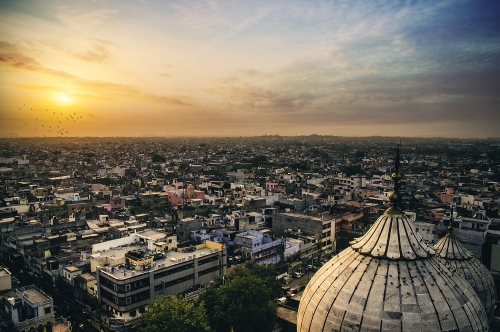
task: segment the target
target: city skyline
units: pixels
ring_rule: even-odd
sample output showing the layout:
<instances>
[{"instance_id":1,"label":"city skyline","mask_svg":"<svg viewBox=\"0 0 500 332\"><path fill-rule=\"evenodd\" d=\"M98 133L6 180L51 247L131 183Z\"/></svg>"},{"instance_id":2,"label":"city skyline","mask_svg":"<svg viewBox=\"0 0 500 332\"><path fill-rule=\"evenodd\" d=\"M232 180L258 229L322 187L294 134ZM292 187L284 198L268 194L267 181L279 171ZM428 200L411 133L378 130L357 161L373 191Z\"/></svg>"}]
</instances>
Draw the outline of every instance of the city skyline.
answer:
<instances>
[{"instance_id":1,"label":"city skyline","mask_svg":"<svg viewBox=\"0 0 500 332\"><path fill-rule=\"evenodd\" d=\"M496 18L500 5L492 1L453 1L404 3L361 1L347 3L334 1L213 1L192 1L81 1L68 3L63 1L13 1L0 3L0 136L244 136L273 135L404 136L482 138L497 136L499 122L500 24Z\"/></svg>"}]
</instances>

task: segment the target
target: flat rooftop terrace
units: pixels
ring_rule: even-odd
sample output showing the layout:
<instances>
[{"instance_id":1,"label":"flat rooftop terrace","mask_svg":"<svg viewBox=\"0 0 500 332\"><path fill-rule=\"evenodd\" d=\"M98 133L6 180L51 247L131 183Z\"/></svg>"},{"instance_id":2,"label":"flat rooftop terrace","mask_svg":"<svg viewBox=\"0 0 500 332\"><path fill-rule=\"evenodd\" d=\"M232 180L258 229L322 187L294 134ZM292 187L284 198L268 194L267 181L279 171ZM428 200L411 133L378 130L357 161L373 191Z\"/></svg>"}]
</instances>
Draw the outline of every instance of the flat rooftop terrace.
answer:
<instances>
[{"instance_id":1,"label":"flat rooftop terrace","mask_svg":"<svg viewBox=\"0 0 500 332\"><path fill-rule=\"evenodd\" d=\"M19 297L23 297L29 302L35 304L33 303L38 303L47 301L48 302L52 300L51 297L50 297L40 290L33 286L27 286L29 287L20 288L16 291Z\"/></svg>"},{"instance_id":2,"label":"flat rooftop terrace","mask_svg":"<svg viewBox=\"0 0 500 332\"><path fill-rule=\"evenodd\" d=\"M107 267L107 269L101 266L101 271L118 280L123 280L131 277L132 276L139 276L143 274L147 274L152 271L156 271L172 266L185 263L189 261L189 256L196 255L196 258L201 258L212 253L218 249L200 248L193 252L186 253L173 251L173 250L163 253L166 257L161 259L155 260L151 269L144 271L140 271L132 269L127 269L124 267ZM140 249L145 250L147 246L143 245L141 246L138 245L134 246L118 249L112 249L105 252L105 254L111 253L115 256L119 254L124 256L127 251Z\"/></svg>"}]
</instances>

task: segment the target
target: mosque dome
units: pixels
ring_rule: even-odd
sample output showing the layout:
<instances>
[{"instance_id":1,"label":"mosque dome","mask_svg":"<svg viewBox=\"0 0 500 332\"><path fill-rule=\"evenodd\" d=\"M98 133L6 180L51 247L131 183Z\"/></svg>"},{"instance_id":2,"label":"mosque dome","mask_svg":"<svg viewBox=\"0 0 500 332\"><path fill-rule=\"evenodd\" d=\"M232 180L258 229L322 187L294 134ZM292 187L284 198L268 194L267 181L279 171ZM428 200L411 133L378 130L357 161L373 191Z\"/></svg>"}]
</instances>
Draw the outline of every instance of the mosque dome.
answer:
<instances>
[{"instance_id":1,"label":"mosque dome","mask_svg":"<svg viewBox=\"0 0 500 332\"><path fill-rule=\"evenodd\" d=\"M413 224L397 206L400 201L399 148L396 160L395 194L390 197L393 206L386 211L363 236L352 241L350 246L326 263L310 280L301 297L297 317L297 331L412 331L489 331L488 318L478 296L470 284L457 274L450 271L432 247L428 246L416 231Z\"/></svg>"},{"instance_id":2,"label":"mosque dome","mask_svg":"<svg viewBox=\"0 0 500 332\"><path fill-rule=\"evenodd\" d=\"M491 321L494 315L494 308L496 300L496 290L493 276L488 270L479 260L475 258L473 254L464 247L459 240L453 233L453 228L449 226L449 233L440 240L434 247L438 255L444 259L448 268L452 271L457 273L470 284L477 294L481 302L490 321Z\"/></svg>"}]
</instances>

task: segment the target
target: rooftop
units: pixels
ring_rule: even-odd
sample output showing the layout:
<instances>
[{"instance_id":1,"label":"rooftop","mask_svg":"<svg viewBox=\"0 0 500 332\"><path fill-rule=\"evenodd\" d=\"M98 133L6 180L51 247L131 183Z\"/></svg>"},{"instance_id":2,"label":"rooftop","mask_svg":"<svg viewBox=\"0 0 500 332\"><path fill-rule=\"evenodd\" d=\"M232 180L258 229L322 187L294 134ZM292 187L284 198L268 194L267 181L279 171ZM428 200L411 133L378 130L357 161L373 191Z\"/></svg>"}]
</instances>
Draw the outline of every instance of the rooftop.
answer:
<instances>
[{"instance_id":1,"label":"rooftop","mask_svg":"<svg viewBox=\"0 0 500 332\"><path fill-rule=\"evenodd\" d=\"M0 276L2 276L11 275L11 274L8 270L4 268L0 268Z\"/></svg>"},{"instance_id":2,"label":"rooftop","mask_svg":"<svg viewBox=\"0 0 500 332\"><path fill-rule=\"evenodd\" d=\"M212 253L214 249L206 248L202 248L190 253L177 252L172 250L165 253L166 257L161 259L155 260L150 270L140 271L127 269L122 265L115 267L101 267L101 271L119 280L123 280L128 278L132 275L136 276L149 273L151 271L161 269L181 263L178 261L184 259L183 263L191 259L188 257L195 255L199 258ZM114 249L105 252L104 254L118 255L120 253L123 255L135 247L138 249L146 249L145 245L141 246L137 245L137 246L131 246L126 248Z\"/></svg>"},{"instance_id":3,"label":"rooftop","mask_svg":"<svg viewBox=\"0 0 500 332\"><path fill-rule=\"evenodd\" d=\"M51 302L52 298L45 294L45 293L34 286L26 286L28 287L17 288L16 292L20 298L24 298L27 301L33 304L35 303L44 302Z\"/></svg>"},{"instance_id":4,"label":"rooftop","mask_svg":"<svg viewBox=\"0 0 500 332\"><path fill-rule=\"evenodd\" d=\"M77 278L81 278L85 280L87 282L92 281L97 279L91 274L89 273L85 273L83 274L82 274L78 276L77 277Z\"/></svg>"},{"instance_id":5,"label":"rooftop","mask_svg":"<svg viewBox=\"0 0 500 332\"><path fill-rule=\"evenodd\" d=\"M75 272L80 271L80 269L74 266L65 266L64 269L65 270L71 273Z\"/></svg>"}]
</instances>

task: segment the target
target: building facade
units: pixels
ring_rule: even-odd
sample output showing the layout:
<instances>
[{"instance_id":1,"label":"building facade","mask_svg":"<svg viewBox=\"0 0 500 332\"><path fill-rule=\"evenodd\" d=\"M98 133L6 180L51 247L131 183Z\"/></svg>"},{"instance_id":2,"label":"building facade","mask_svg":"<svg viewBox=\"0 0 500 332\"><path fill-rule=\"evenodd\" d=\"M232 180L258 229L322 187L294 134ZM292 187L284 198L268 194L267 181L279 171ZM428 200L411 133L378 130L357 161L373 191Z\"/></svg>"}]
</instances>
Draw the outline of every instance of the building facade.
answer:
<instances>
[{"instance_id":1,"label":"building facade","mask_svg":"<svg viewBox=\"0 0 500 332\"><path fill-rule=\"evenodd\" d=\"M225 275L227 258L226 248L221 244L209 241L197 246L192 250L188 249L173 251L169 251L162 255L158 255L139 257L137 251L133 254L128 256L133 257L127 263L116 266L98 267L96 273L98 296L98 301L109 313L105 320L105 324L109 330L118 330L134 326L139 320L150 300L159 295L173 295L180 294L196 287L203 286L214 280L221 279ZM146 262L142 267L132 265L132 261L137 262Z\"/></svg>"}]
</instances>

